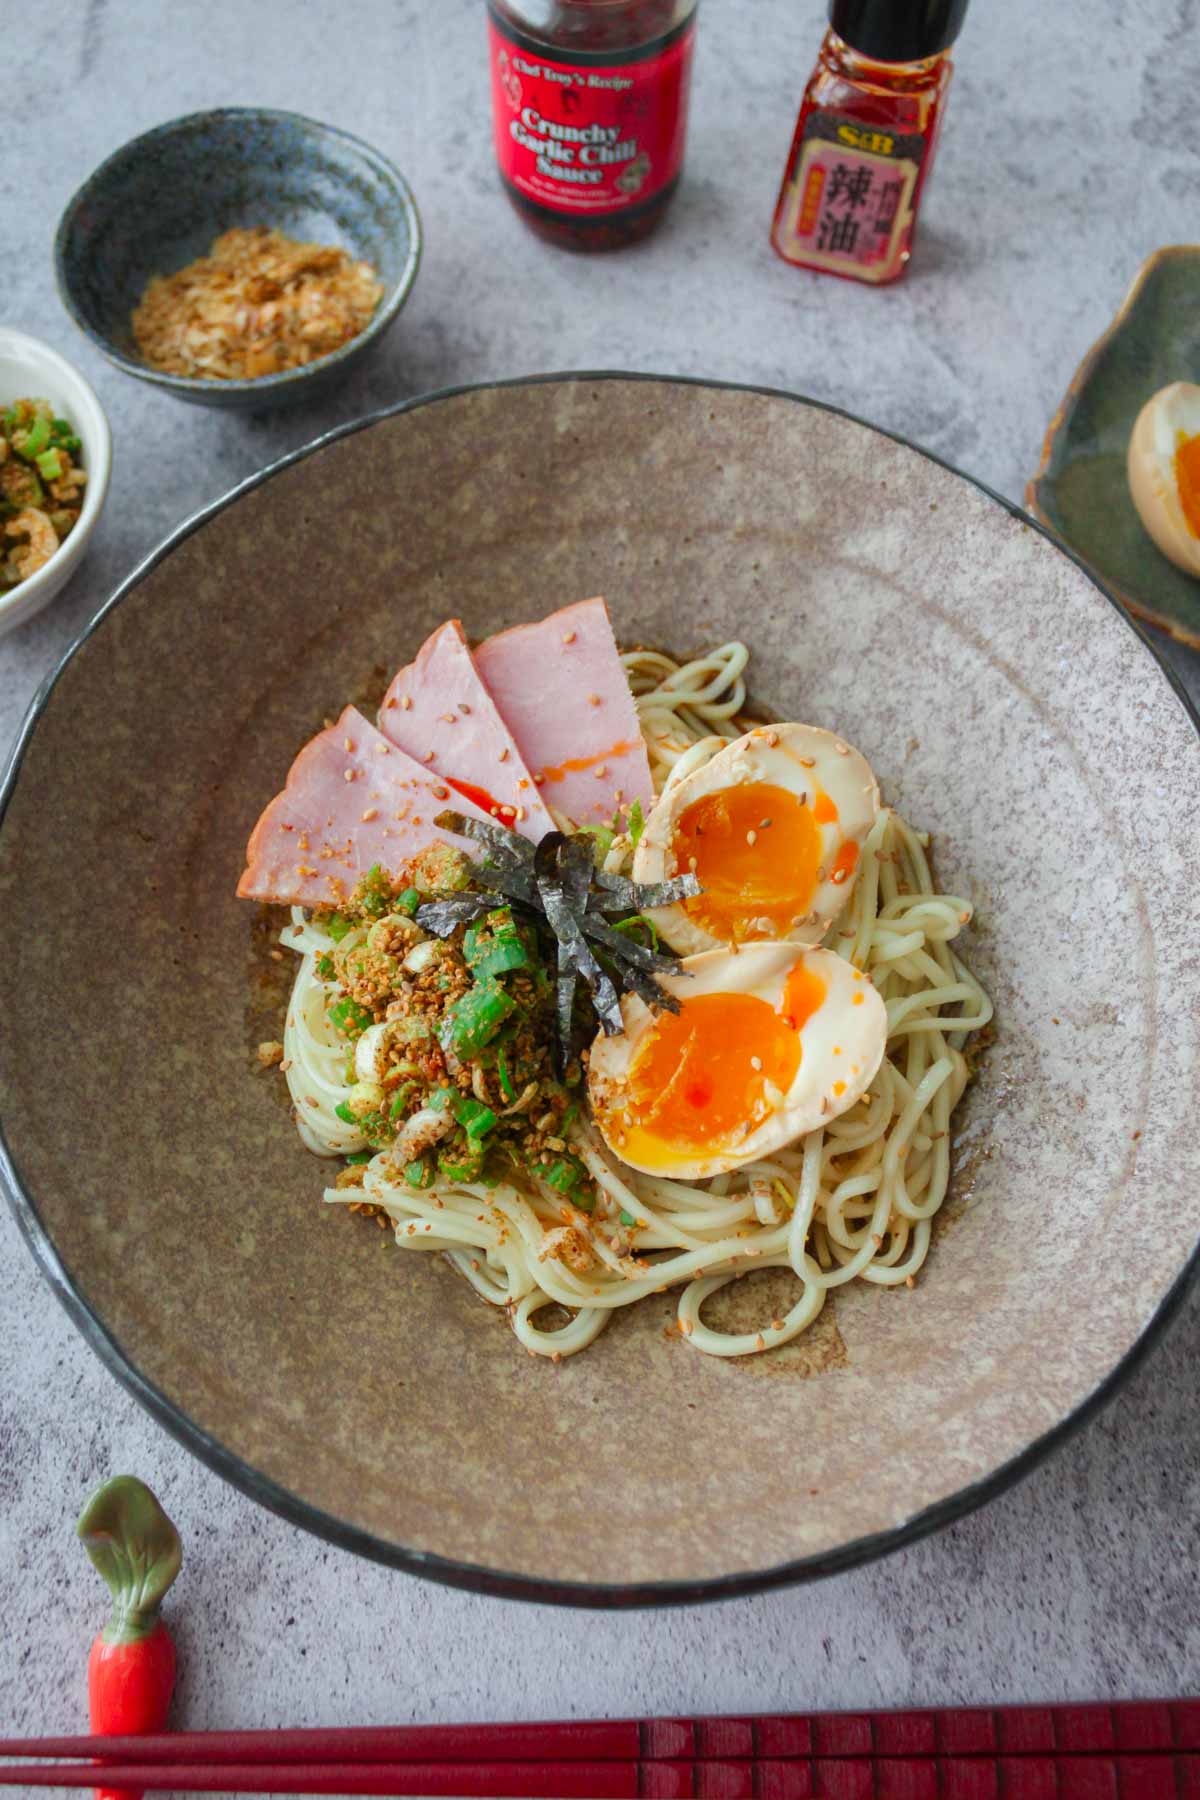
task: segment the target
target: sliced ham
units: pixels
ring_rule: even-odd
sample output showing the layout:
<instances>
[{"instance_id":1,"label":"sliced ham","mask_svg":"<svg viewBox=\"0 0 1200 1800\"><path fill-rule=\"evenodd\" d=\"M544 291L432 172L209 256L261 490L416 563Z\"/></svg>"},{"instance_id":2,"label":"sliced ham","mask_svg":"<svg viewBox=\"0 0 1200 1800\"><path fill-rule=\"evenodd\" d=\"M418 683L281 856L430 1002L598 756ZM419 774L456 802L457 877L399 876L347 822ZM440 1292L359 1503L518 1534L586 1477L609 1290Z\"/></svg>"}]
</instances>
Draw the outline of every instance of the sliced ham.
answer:
<instances>
[{"instance_id":1,"label":"sliced ham","mask_svg":"<svg viewBox=\"0 0 1200 1800\"><path fill-rule=\"evenodd\" d=\"M479 675L459 621L448 621L429 637L411 664L400 670L389 687L379 714L379 728L395 745L417 758L463 796L535 843L554 826L511 733Z\"/></svg>"},{"instance_id":2,"label":"sliced ham","mask_svg":"<svg viewBox=\"0 0 1200 1800\"><path fill-rule=\"evenodd\" d=\"M598 597L568 607L537 623L515 627L490 638L475 651L475 663L546 803L578 824L599 824L639 799L646 809L654 800L649 765L636 710L615 641L605 601Z\"/></svg>"},{"instance_id":3,"label":"sliced ham","mask_svg":"<svg viewBox=\"0 0 1200 1800\"><path fill-rule=\"evenodd\" d=\"M310 906L336 905L347 899L359 879L377 863L394 877L418 854L441 841L473 854L473 846L439 829L432 820L448 806L477 817L485 816L471 802L451 793L445 783L394 745L352 707L347 707L337 721L310 741L294 759L284 790L264 810L248 842L246 867L237 888L238 896Z\"/></svg>"}]
</instances>

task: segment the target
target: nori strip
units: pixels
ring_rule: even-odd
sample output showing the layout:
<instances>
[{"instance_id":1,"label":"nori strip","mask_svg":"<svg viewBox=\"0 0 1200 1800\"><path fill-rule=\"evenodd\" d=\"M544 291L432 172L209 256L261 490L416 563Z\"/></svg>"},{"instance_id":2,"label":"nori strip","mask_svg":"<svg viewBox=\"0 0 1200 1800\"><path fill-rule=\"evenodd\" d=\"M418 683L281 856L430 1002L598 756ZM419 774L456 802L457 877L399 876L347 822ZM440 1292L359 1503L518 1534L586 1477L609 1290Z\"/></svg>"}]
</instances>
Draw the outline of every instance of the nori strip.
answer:
<instances>
[{"instance_id":1,"label":"nori strip","mask_svg":"<svg viewBox=\"0 0 1200 1800\"><path fill-rule=\"evenodd\" d=\"M559 981L565 973L564 962L584 977L591 989L594 1007L608 1035L617 1035L624 1029L618 994L610 977L600 968L587 945L581 925L594 868L587 845L555 831L543 837L534 855L534 866L542 909L559 943ZM569 1053L569 1044L565 1044L563 1053Z\"/></svg>"},{"instance_id":2,"label":"nori strip","mask_svg":"<svg viewBox=\"0 0 1200 1800\"><path fill-rule=\"evenodd\" d=\"M428 902L418 907L415 918L420 926L438 938L447 939L460 924L472 922L494 908L494 900L491 895L466 893Z\"/></svg>"},{"instance_id":3,"label":"nori strip","mask_svg":"<svg viewBox=\"0 0 1200 1800\"><path fill-rule=\"evenodd\" d=\"M502 865L515 867L532 860L533 846L507 827L487 821L476 820L448 809L435 816L434 822L438 827L486 846L490 854L498 859Z\"/></svg>"},{"instance_id":4,"label":"nori strip","mask_svg":"<svg viewBox=\"0 0 1200 1800\"><path fill-rule=\"evenodd\" d=\"M680 973L678 959L653 951L629 936L614 929L593 913L589 912L583 916L582 927L586 936L603 945L620 961L633 964L644 970L676 974Z\"/></svg>"},{"instance_id":5,"label":"nori strip","mask_svg":"<svg viewBox=\"0 0 1200 1800\"><path fill-rule=\"evenodd\" d=\"M591 898L591 910L607 912L630 909L636 911L673 904L698 895L702 890L696 876L690 873L656 884L638 884L624 876L598 870L593 872L593 883L604 892Z\"/></svg>"}]
</instances>

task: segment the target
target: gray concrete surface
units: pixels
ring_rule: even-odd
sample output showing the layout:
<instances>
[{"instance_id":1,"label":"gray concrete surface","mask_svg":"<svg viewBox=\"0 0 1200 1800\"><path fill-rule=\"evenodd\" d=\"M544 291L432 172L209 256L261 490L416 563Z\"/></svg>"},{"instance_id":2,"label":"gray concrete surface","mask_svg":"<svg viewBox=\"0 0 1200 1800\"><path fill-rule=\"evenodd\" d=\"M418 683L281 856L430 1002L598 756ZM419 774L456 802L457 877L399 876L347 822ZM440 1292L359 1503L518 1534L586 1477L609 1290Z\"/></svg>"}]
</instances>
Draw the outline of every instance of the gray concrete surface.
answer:
<instances>
[{"instance_id":1,"label":"gray concrete surface","mask_svg":"<svg viewBox=\"0 0 1200 1800\"><path fill-rule=\"evenodd\" d=\"M84 572L47 614L0 645L0 744L8 739L41 678L117 581L179 520L279 454L375 406L444 385L542 370L609 366L730 378L803 389L902 431L1019 500L1050 416L1081 354L1110 318L1141 258L1162 243L1194 238L1200 170L1190 132L1197 82L1198 0L978 0L960 43L958 76L917 257L907 282L883 294L787 270L768 251L767 227L796 102L821 31L820 0L704 0L688 179L668 228L649 246L607 261L569 259L528 239L496 191L491 163L481 0L360 0L352 7L227 0L46 0L5 22L5 90L46 127L0 161L0 319L53 341L94 380L114 426L115 471L108 509ZM946 1533L876 1566L803 1590L681 1613L603 1616L525 1608L450 1592L355 1561L265 1514L180 1452L99 1366L39 1279L7 1213L0 1211L0 1720L6 1730L69 1729L82 1719L85 1649L101 1613L101 1590L70 1535L81 1496L106 1473L133 1468L158 1487L184 1531L189 1556L171 1608L182 1652L178 1720L198 1726L1103 1697L1193 1691L1200 1680L1196 1370L1200 1305L1194 1296L1171 1335L1108 1411L1015 1492ZM427 225L427 255L409 310L381 353L332 399L309 410L249 419L185 408L110 370L74 331L55 297L50 242L63 202L96 163L130 135L186 110L229 101L291 106L358 131L396 158L412 178ZM1200 691L1200 658L1177 659Z\"/></svg>"}]
</instances>

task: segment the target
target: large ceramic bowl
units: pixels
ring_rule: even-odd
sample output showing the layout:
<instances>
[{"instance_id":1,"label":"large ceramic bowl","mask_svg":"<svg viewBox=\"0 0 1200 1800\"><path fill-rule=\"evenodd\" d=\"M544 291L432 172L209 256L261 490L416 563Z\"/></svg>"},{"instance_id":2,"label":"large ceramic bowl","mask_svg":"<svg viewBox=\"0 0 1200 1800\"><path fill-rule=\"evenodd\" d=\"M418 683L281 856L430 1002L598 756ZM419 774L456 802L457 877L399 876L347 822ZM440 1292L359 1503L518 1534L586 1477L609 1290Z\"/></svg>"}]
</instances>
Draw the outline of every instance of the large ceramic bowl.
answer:
<instances>
[{"instance_id":1,"label":"large ceramic bowl","mask_svg":"<svg viewBox=\"0 0 1200 1800\"><path fill-rule=\"evenodd\" d=\"M373 147L346 132L295 113L259 108L229 107L191 114L153 129L122 146L95 171L67 204L55 237L55 264L60 297L78 326L117 368L185 401L228 408L263 409L296 403L328 388L371 349L396 320L417 275L422 233L414 197L402 173ZM308 365L250 379L216 380L175 376L150 367L141 357L132 335L132 314L152 276L173 273L208 252L215 238L231 227L274 226L293 238L341 247L375 266L384 294L367 328L337 351Z\"/></svg>"},{"instance_id":2,"label":"large ceramic bowl","mask_svg":"<svg viewBox=\"0 0 1200 1800\"><path fill-rule=\"evenodd\" d=\"M967 1510L1027 1469L1105 1397L1159 1329L1190 1272L1200 1230L1200 1154L1193 1112L1200 983L1194 948L1200 746L1193 721L1139 634L1074 561L1026 519L926 455L837 413L782 395L650 379L581 377L463 391L416 403L314 446L187 525L129 581L58 673L22 735L0 831L0 913L25 921L14 953L0 960L0 1079L9 1185L36 1258L90 1341L169 1429L247 1491L310 1529L405 1569L502 1593L612 1604L700 1598L828 1572L897 1545ZM283 997L265 918L233 896L248 830L301 742L348 698L369 692L449 612L477 635L600 590L609 597L621 637L690 651L737 634L750 641L755 697L781 714L836 727L870 754L887 793L935 836L939 878L980 907L968 954L997 1001L997 1037L966 1108L949 1219L914 1290L840 1292L808 1340L751 1361L710 1361L665 1332L672 1296L624 1311L591 1350L556 1367L523 1353L499 1316L438 1261L401 1256L381 1230L321 1203L322 1170L295 1137L278 1072L257 1071L253 1046L278 1032Z\"/></svg>"}]
</instances>

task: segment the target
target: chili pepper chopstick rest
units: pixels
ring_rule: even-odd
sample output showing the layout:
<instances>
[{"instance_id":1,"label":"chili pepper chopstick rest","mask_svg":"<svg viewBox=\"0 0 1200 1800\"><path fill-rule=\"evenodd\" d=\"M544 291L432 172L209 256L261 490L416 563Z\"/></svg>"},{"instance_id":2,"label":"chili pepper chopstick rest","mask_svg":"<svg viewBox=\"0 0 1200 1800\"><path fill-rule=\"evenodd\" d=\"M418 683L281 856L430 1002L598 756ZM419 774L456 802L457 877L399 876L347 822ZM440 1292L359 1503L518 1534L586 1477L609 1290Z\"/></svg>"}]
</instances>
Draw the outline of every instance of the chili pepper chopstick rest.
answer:
<instances>
[{"instance_id":1,"label":"chili pepper chopstick rest","mask_svg":"<svg viewBox=\"0 0 1200 1800\"><path fill-rule=\"evenodd\" d=\"M160 1730L165 1724L174 1686L176 1658L174 1643L159 1614L161 1603L179 1571L183 1552L178 1532L151 1490L136 1477L124 1475L111 1478L95 1491L83 1509L76 1528L92 1562L109 1587L113 1602L111 1616L92 1643L88 1665L89 1718L92 1731L109 1735L143 1734ZM98 1800L134 1800L126 1790L95 1789Z\"/></svg>"}]
</instances>

